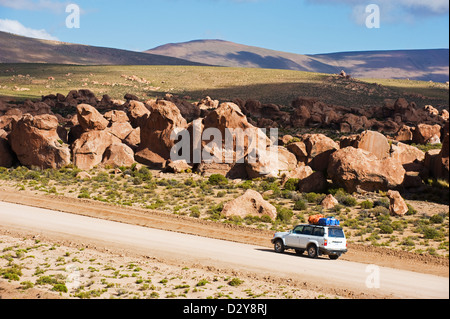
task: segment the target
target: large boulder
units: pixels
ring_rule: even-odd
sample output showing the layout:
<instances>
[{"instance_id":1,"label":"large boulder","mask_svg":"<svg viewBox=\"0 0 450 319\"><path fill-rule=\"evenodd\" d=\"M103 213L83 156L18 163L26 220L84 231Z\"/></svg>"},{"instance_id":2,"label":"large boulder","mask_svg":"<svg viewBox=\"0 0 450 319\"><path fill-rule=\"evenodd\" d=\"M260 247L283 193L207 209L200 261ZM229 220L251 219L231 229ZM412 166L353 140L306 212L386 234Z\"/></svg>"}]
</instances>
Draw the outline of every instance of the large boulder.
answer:
<instances>
[{"instance_id":1,"label":"large boulder","mask_svg":"<svg viewBox=\"0 0 450 319\"><path fill-rule=\"evenodd\" d=\"M84 131L95 130L102 130L106 129L109 123L95 108L90 105L86 104L81 104L77 106L77 111L78 123L82 127Z\"/></svg>"},{"instance_id":2,"label":"large boulder","mask_svg":"<svg viewBox=\"0 0 450 319\"><path fill-rule=\"evenodd\" d=\"M330 156L330 160L328 168L328 175L333 181L336 184L350 192L354 192L360 189L366 191L388 190L397 187L403 183L404 177L406 172L401 163L393 158L379 159L373 154L367 151L350 147L346 147L335 152Z\"/></svg>"},{"instance_id":3,"label":"large boulder","mask_svg":"<svg viewBox=\"0 0 450 319\"><path fill-rule=\"evenodd\" d=\"M322 200L321 205L323 209L333 209L336 205L340 204L339 203L335 197L331 194L329 194Z\"/></svg>"},{"instance_id":4,"label":"large boulder","mask_svg":"<svg viewBox=\"0 0 450 319\"><path fill-rule=\"evenodd\" d=\"M322 134L304 134L301 138L306 148L307 156L307 160L306 164L310 166L313 170L320 171L326 171L328 166L330 155L340 148L339 144L330 138Z\"/></svg>"},{"instance_id":5,"label":"large boulder","mask_svg":"<svg viewBox=\"0 0 450 319\"><path fill-rule=\"evenodd\" d=\"M397 143L393 142L391 148L390 157L395 159L401 163L408 171L408 166L413 166L413 164L418 164L424 161L425 157L425 152L424 152L413 146L399 142Z\"/></svg>"},{"instance_id":6,"label":"large boulder","mask_svg":"<svg viewBox=\"0 0 450 319\"><path fill-rule=\"evenodd\" d=\"M120 143L120 140L115 137L109 132L106 130L100 131L94 130L83 133L72 145L73 160L74 165L83 170L89 170L102 163L103 157L108 147L115 143Z\"/></svg>"},{"instance_id":7,"label":"large boulder","mask_svg":"<svg viewBox=\"0 0 450 319\"><path fill-rule=\"evenodd\" d=\"M106 166L106 165L114 167L129 167L133 165L135 161L134 160L134 154L132 149L126 145L121 143L114 143L109 146L105 151L103 155L102 164Z\"/></svg>"},{"instance_id":8,"label":"large boulder","mask_svg":"<svg viewBox=\"0 0 450 319\"><path fill-rule=\"evenodd\" d=\"M414 131L413 138L413 142L417 144L426 144L430 143L433 144L438 143L440 142L441 132L441 126L437 124L436 125L422 124L418 124Z\"/></svg>"},{"instance_id":9,"label":"large boulder","mask_svg":"<svg viewBox=\"0 0 450 319\"><path fill-rule=\"evenodd\" d=\"M146 106L144 103L138 101L132 100L127 103L127 115L134 129L135 128L142 126L150 115L150 111ZM148 105L152 104L149 101Z\"/></svg>"},{"instance_id":10,"label":"large boulder","mask_svg":"<svg viewBox=\"0 0 450 319\"><path fill-rule=\"evenodd\" d=\"M264 200L262 196L258 192L249 189L241 196L225 204L223 208L222 214L227 217L232 216L239 216L243 218L247 216L256 216L260 217L264 215L269 216L273 221L277 215L277 211L275 207L271 204Z\"/></svg>"},{"instance_id":11,"label":"large boulder","mask_svg":"<svg viewBox=\"0 0 450 319\"><path fill-rule=\"evenodd\" d=\"M252 179L262 177L279 177L284 174L288 174L297 167L297 160L294 154L290 153L288 150L281 146L276 147L278 148L272 147L267 149L265 153L258 153L256 157L256 161L250 161L248 155L246 158L246 170L248 177Z\"/></svg>"},{"instance_id":12,"label":"large boulder","mask_svg":"<svg viewBox=\"0 0 450 319\"><path fill-rule=\"evenodd\" d=\"M32 167L32 166L44 169L49 168L60 168L70 164L70 151L68 146L62 143L57 132L58 124L58 120L55 116L46 114L42 115L34 116L26 114L18 122L14 123L9 138L10 144L20 163L25 166Z\"/></svg>"},{"instance_id":13,"label":"large boulder","mask_svg":"<svg viewBox=\"0 0 450 319\"><path fill-rule=\"evenodd\" d=\"M378 132L372 131L366 131L361 133L358 138L356 142L355 148L359 148L368 151L373 154L379 159L384 159L389 156L390 148L389 142L387 138L382 134Z\"/></svg>"},{"instance_id":14,"label":"large boulder","mask_svg":"<svg viewBox=\"0 0 450 319\"><path fill-rule=\"evenodd\" d=\"M14 157L10 146L7 140L7 133L2 129L0 129L0 167L5 167L9 168L13 165Z\"/></svg>"},{"instance_id":15,"label":"large boulder","mask_svg":"<svg viewBox=\"0 0 450 319\"><path fill-rule=\"evenodd\" d=\"M186 121L181 115L180 111L176 105L168 101L160 100L151 106L150 115L141 125L141 141L136 153L135 157L138 162L155 168L164 168L168 159L169 161L171 151L176 142L172 138L172 133L186 129L187 125Z\"/></svg>"}]
</instances>

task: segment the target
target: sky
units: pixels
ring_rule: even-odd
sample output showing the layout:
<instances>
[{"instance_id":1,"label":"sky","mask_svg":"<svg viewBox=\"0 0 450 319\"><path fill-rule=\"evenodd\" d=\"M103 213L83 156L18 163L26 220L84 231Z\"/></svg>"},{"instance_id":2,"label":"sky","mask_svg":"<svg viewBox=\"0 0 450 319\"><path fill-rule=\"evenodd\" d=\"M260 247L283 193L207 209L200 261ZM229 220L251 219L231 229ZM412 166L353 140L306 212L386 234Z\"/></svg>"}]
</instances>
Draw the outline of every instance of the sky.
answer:
<instances>
[{"instance_id":1,"label":"sky","mask_svg":"<svg viewBox=\"0 0 450 319\"><path fill-rule=\"evenodd\" d=\"M301 54L312 54L354 51L449 48L449 0L226 0L77 0L68 1L52 0L0 0L0 30L31 37L74 43L139 51L143 51L168 43L184 42L199 39L218 39L276 50ZM79 20L76 14L74 7L79 9Z\"/></svg>"}]
</instances>

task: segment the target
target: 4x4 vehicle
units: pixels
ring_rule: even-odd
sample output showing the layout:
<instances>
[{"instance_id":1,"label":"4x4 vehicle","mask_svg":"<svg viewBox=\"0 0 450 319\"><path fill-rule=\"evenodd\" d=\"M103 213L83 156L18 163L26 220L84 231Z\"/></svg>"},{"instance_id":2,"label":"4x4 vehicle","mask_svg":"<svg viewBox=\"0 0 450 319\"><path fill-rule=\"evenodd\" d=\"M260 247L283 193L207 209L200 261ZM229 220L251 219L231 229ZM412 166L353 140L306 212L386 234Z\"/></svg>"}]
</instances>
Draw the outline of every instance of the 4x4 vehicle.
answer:
<instances>
[{"instance_id":1,"label":"4x4 vehicle","mask_svg":"<svg viewBox=\"0 0 450 319\"><path fill-rule=\"evenodd\" d=\"M330 259L338 259L343 254L347 252L347 243L345 235L342 228L335 226L303 225L299 225L289 232L281 232L275 233L273 238L271 241L277 253L283 253L287 249L294 249L296 253L302 255L306 250L309 257L314 258L318 257L320 255L328 255Z\"/></svg>"}]
</instances>

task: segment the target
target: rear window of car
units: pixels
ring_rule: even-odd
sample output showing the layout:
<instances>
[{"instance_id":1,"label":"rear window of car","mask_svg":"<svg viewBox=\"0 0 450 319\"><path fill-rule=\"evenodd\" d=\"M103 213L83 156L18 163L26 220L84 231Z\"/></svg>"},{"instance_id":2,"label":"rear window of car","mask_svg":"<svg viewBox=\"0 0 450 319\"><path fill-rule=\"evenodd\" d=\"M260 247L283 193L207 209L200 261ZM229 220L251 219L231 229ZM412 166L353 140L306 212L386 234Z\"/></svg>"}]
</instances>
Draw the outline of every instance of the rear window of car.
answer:
<instances>
[{"instance_id":1,"label":"rear window of car","mask_svg":"<svg viewBox=\"0 0 450 319\"><path fill-rule=\"evenodd\" d=\"M328 231L328 235L329 237L344 238L345 236L343 230L344 229L338 228L329 228Z\"/></svg>"}]
</instances>

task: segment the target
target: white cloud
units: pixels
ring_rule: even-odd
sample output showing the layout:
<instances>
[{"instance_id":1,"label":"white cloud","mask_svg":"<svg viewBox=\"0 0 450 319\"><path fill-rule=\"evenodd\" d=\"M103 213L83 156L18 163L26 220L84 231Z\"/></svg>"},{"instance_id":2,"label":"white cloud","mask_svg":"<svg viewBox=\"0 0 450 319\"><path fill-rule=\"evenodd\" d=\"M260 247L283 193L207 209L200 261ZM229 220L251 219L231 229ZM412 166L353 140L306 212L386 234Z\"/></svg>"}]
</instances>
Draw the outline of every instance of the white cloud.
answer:
<instances>
[{"instance_id":1,"label":"white cloud","mask_svg":"<svg viewBox=\"0 0 450 319\"><path fill-rule=\"evenodd\" d=\"M6 19L0 19L0 31L11 33L28 37L49 40L59 40L50 34L44 29L38 30L29 28L22 25L19 21Z\"/></svg>"},{"instance_id":2,"label":"white cloud","mask_svg":"<svg viewBox=\"0 0 450 319\"><path fill-rule=\"evenodd\" d=\"M357 7L371 3L380 5L380 7L384 7L386 10L395 10L408 11L413 13L416 15L420 15L435 14L439 15L444 14L448 14L449 10L449 0L397 0L393 1L389 0L372 0L365 3L360 0L306 0L311 4L344 4L351 5Z\"/></svg>"},{"instance_id":3,"label":"white cloud","mask_svg":"<svg viewBox=\"0 0 450 319\"><path fill-rule=\"evenodd\" d=\"M46 10L58 13L64 12L65 8L68 3L67 1L62 2L50 0L0 0L0 6L18 10L29 10L33 11Z\"/></svg>"}]
</instances>

